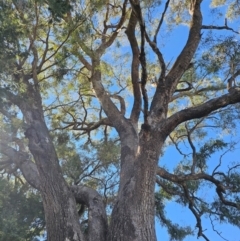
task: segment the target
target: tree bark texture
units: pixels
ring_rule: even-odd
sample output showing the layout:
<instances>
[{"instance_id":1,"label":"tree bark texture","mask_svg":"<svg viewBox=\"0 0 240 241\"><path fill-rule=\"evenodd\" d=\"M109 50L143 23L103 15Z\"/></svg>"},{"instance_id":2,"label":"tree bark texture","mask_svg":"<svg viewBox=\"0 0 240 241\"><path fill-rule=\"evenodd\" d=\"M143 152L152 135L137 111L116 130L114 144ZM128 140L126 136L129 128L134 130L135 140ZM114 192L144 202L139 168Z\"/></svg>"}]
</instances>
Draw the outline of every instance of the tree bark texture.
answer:
<instances>
[{"instance_id":1,"label":"tree bark texture","mask_svg":"<svg viewBox=\"0 0 240 241\"><path fill-rule=\"evenodd\" d=\"M155 219L154 191L156 175L156 166L158 161L159 151L163 144L163 140L158 139L157 146L155 138L151 138L150 130L142 130L140 134L139 145L133 157L130 147L129 149L125 148L122 162L127 166L129 162L128 158L132 156L133 165L130 171L126 166L125 171L121 170L121 176L124 176L124 182L121 182L117 200L113 210L108 240L111 241L115 240L119 241L128 240L140 240L144 241L149 240L156 240L155 225L154 217Z\"/></svg>"},{"instance_id":2,"label":"tree bark texture","mask_svg":"<svg viewBox=\"0 0 240 241\"><path fill-rule=\"evenodd\" d=\"M34 158L38 173L36 173L36 178L38 178L38 182L36 184L41 194L44 208L47 227L48 241L65 240L71 240L75 241L84 240L83 235L80 229L76 207L76 203L75 198L64 179L61 170L55 149L43 116L42 102L39 90L37 84L35 87L27 81L28 99L13 99L15 98L12 94L11 97L20 108L25 118L26 124L26 128L25 135L29 142L28 145L30 151ZM37 170L32 167L32 171Z\"/></svg>"},{"instance_id":3,"label":"tree bark texture","mask_svg":"<svg viewBox=\"0 0 240 241\"><path fill-rule=\"evenodd\" d=\"M78 216L76 210L76 202L62 175L62 174L51 138L48 133L45 123L38 118L34 118L34 114L38 112L35 110L31 111L27 110L32 116L32 121L26 132L26 135L29 140L29 148L34 158L39 172L40 186L40 190L43 202L47 227L48 239L49 241L60 240L83 240L82 234L80 231L80 227L78 221Z\"/></svg>"}]
</instances>

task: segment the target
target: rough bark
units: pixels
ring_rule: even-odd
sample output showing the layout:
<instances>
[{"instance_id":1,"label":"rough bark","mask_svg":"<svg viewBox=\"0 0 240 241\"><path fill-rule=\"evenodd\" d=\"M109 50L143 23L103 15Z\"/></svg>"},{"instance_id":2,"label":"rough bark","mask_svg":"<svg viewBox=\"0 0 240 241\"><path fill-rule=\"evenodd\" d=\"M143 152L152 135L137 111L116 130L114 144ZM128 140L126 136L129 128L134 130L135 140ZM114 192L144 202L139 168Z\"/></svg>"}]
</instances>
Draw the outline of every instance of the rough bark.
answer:
<instances>
[{"instance_id":1,"label":"rough bark","mask_svg":"<svg viewBox=\"0 0 240 241\"><path fill-rule=\"evenodd\" d=\"M44 120L40 93L37 85L33 85L29 83L27 77L23 80L25 80L27 92L27 98L21 98L16 96L11 93L6 91L5 94L8 100L10 100L20 108L25 118L26 126L25 136L29 140L28 145L29 149L35 160L37 171L33 162L27 169L27 160L21 164L22 170L25 175L27 180L39 189L42 197L47 227L48 239L49 241L62 240L84 240L84 238L79 225L75 199L64 179L59 164L56 152L48 130ZM32 181L34 173L36 176L36 182Z\"/></svg>"},{"instance_id":2,"label":"rough bark","mask_svg":"<svg viewBox=\"0 0 240 241\"><path fill-rule=\"evenodd\" d=\"M155 227L155 223L154 219L155 215L154 196L154 192L156 169L159 153L163 140L158 139L158 145L156 146L155 138L153 138L148 130L142 130L140 134L139 144L136 152L135 153L135 158L131 153L132 149L126 149L124 155L122 158L123 165L126 165L131 161L127 158L134 158L133 167L130 172L126 167L125 172L121 171L121 175L126 178L125 182L121 182L117 200L113 210L108 240L110 241L117 240L143 240L156 240Z\"/></svg>"},{"instance_id":3,"label":"rough bark","mask_svg":"<svg viewBox=\"0 0 240 241\"><path fill-rule=\"evenodd\" d=\"M90 241L105 241L106 239L107 231L108 229L106 212L104 203L102 198L98 193L98 192L88 187L82 186L72 186L71 189L74 195L77 202L78 203L85 205L88 207L88 221L87 240Z\"/></svg>"},{"instance_id":4,"label":"rough bark","mask_svg":"<svg viewBox=\"0 0 240 241\"><path fill-rule=\"evenodd\" d=\"M29 119L29 126L26 132L26 136L29 140L29 148L35 160L38 169L40 182L40 190L43 202L45 213L46 222L47 224L48 240L84 240L82 233L80 232L80 228L78 222L78 216L76 210L76 203L72 194L64 180L60 169L56 153L46 126L42 119L38 110L30 110L28 109L23 110L31 116Z\"/></svg>"}]
</instances>

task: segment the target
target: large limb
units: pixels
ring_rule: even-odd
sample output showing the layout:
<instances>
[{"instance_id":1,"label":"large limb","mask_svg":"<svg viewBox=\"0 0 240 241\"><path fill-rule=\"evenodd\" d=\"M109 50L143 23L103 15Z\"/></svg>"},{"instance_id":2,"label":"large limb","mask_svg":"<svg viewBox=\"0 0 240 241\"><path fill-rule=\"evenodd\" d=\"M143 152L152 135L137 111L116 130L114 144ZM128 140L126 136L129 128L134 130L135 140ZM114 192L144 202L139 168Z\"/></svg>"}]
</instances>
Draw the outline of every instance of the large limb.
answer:
<instances>
[{"instance_id":1,"label":"large limb","mask_svg":"<svg viewBox=\"0 0 240 241\"><path fill-rule=\"evenodd\" d=\"M181 184L187 181L200 180L202 179L210 182L214 184L215 185L217 190L222 190L220 191L225 192L225 190L222 184L222 182L216 179L212 176L206 173L200 172L202 173L198 173L183 175L176 175L169 172L164 169L165 168L158 167L157 170L157 175L162 178L175 183Z\"/></svg>"},{"instance_id":2,"label":"large limb","mask_svg":"<svg viewBox=\"0 0 240 241\"><path fill-rule=\"evenodd\" d=\"M148 97L146 88L147 78L147 67L145 49L145 39L146 33L144 20L142 14L140 3L139 1L134 1L130 0L130 1L132 8L132 12L137 19L140 25L141 39L141 49L140 53L139 58L141 65L141 91L143 99L143 106L144 124L147 125L148 123L148 118L147 120L148 114Z\"/></svg>"},{"instance_id":3,"label":"large limb","mask_svg":"<svg viewBox=\"0 0 240 241\"><path fill-rule=\"evenodd\" d=\"M139 85L139 49L137 40L135 35L135 31L138 20L134 12L132 10L131 14L126 32L130 45L131 45L132 55L131 75L133 90L134 100L133 107L130 118L132 122L136 125L138 121L141 109L141 93Z\"/></svg>"},{"instance_id":4,"label":"large limb","mask_svg":"<svg viewBox=\"0 0 240 241\"><path fill-rule=\"evenodd\" d=\"M126 183L128 183L132 176L134 172L134 163L137 151L138 145L138 135L137 130L134 124L129 120L125 118L123 114L116 106L111 99L111 97L105 89L103 85L101 77L100 62L100 56L96 54L92 59L92 75L90 79L92 83L95 93L108 119L112 125L117 131L120 137L121 141L121 169L120 173L121 177L120 182L119 193L121 193Z\"/></svg>"},{"instance_id":5,"label":"large limb","mask_svg":"<svg viewBox=\"0 0 240 241\"><path fill-rule=\"evenodd\" d=\"M111 99L111 95L106 91L102 83L100 65L100 56L96 55L92 61L92 65L93 69L92 71L92 75L90 79L92 83L93 87L94 90L97 97L100 102L103 109L108 118L112 124L116 129L121 137L126 133L130 123L124 116L122 112L118 109Z\"/></svg>"},{"instance_id":6,"label":"large limb","mask_svg":"<svg viewBox=\"0 0 240 241\"><path fill-rule=\"evenodd\" d=\"M192 17L192 21L187 42L167 76L166 80L168 88L168 89L172 95L173 94L178 83L178 82L183 74L188 68L191 61L196 51L200 41L201 37L202 20L202 16L200 7L202 0L191 0L192 3L191 6L193 12Z\"/></svg>"},{"instance_id":7,"label":"large limb","mask_svg":"<svg viewBox=\"0 0 240 241\"><path fill-rule=\"evenodd\" d=\"M111 99L111 97L104 87L102 83L101 73L100 66L101 61L100 59L102 55L105 51L113 42L116 38L125 20L126 16L126 11L127 1L125 0L123 4L122 11L122 15L116 27L116 31L112 33L112 35L108 38L105 37L108 27L106 23L107 19L105 19L104 30L102 36L102 42L98 49L96 49L95 54L91 56L92 62L92 75L90 79L92 83L95 93L101 104L101 105L109 120L116 129L121 137L123 133L127 130L130 123L118 109Z\"/></svg>"},{"instance_id":8,"label":"large limb","mask_svg":"<svg viewBox=\"0 0 240 241\"><path fill-rule=\"evenodd\" d=\"M210 100L205 103L198 106L185 109L178 112L174 114L168 118L167 119L164 125L165 134L166 136L170 134L179 124L189 120L203 117L214 111L227 106L231 104L239 103L240 101L240 92L236 88L232 93L226 94L220 97Z\"/></svg>"},{"instance_id":9,"label":"large limb","mask_svg":"<svg viewBox=\"0 0 240 241\"><path fill-rule=\"evenodd\" d=\"M25 134L29 140L29 144L28 146L36 164L32 163L29 161L19 159L19 153L6 147L1 148L1 152L5 152L5 155L12 158L15 163L19 161L19 167L29 183L40 190L43 202L47 224L48 236L50 240L62 240L69 239L77 241L84 240L83 234L80 230L80 226L78 222L78 217L74 198L62 175L58 160L52 141L45 123L41 117L42 115L41 110L39 110L39 106L35 105L37 101L31 101L31 103L20 104L26 121L27 127ZM30 93L28 97L32 97ZM36 179L34 183L34 178Z\"/></svg>"},{"instance_id":10,"label":"large limb","mask_svg":"<svg viewBox=\"0 0 240 241\"><path fill-rule=\"evenodd\" d=\"M3 156L7 158L7 161L0 161L0 169L10 170L8 169L13 165L15 166L14 170L20 169L24 177L30 185L39 190L40 188L40 183L39 174L35 163L32 162L29 153L26 152L25 147L21 140L14 135L14 133L10 134L0 130L1 141L0 139L0 149ZM19 106L21 106L23 102L22 98L15 95L5 89L0 89L0 91L2 98ZM0 111L7 119L11 120L13 116L8 111L4 106L0 106ZM8 144L13 143L18 146L18 151Z\"/></svg>"},{"instance_id":11,"label":"large limb","mask_svg":"<svg viewBox=\"0 0 240 241\"><path fill-rule=\"evenodd\" d=\"M90 55L92 62L91 74L92 73L90 80L92 83L93 88L96 95L101 104L102 107L109 120L116 129L121 137L127 130L129 126L130 122L124 117L124 113L118 109L111 99L111 97L104 87L102 83L101 71L100 69L101 59L100 61L102 55L108 47L110 47L117 36L119 31L122 27L126 17L126 11L127 1L125 0L123 4L122 10L122 14L118 23L116 26L116 29L109 38L106 38L106 34L108 29L108 25L106 23L107 19L105 19L104 24L104 28L102 36L102 42L100 46L95 50L94 54Z\"/></svg>"},{"instance_id":12,"label":"large limb","mask_svg":"<svg viewBox=\"0 0 240 241\"><path fill-rule=\"evenodd\" d=\"M192 21L187 42L170 71L164 79L160 80L157 86L156 92L154 96L150 110L150 114L153 118L157 116L160 117L163 113L165 117L167 113L167 106L173 94L180 79L184 73L187 69L199 44L201 38L202 16L200 7L202 0L192 0L192 8L193 12L192 17ZM155 118L154 122L158 122L159 120Z\"/></svg>"},{"instance_id":13,"label":"large limb","mask_svg":"<svg viewBox=\"0 0 240 241\"><path fill-rule=\"evenodd\" d=\"M70 188L76 200L76 202L87 206L88 208L88 237L87 237L89 241L94 241L96 240L101 241L105 241L106 240L107 230L107 219L105 207L104 203L102 198L97 191L88 187L80 185L81 186L71 186Z\"/></svg>"},{"instance_id":14,"label":"large limb","mask_svg":"<svg viewBox=\"0 0 240 241\"><path fill-rule=\"evenodd\" d=\"M36 72L38 59L35 53L32 64L32 68L33 78L35 85L27 84L25 94L29 97L24 99L21 97L16 95L5 89L0 89L3 97L9 102L18 106L23 114L26 128L25 136L28 140L28 146L36 164L39 175L38 175L40 184L39 189L42 197L47 225L48 236L49 240L63 240L67 239L76 241L85 240L80 228L76 207L75 200L71 192L62 175L61 169L59 165L59 161L51 138L45 122L43 114L41 96L38 87L38 77ZM32 163L28 168L34 169ZM24 168L26 163L21 166Z\"/></svg>"},{"instance_id":15,"label":"large limb","mask_svg":"<svg viewBox=\"0 0 240 241\"><path fill-rule=\"evenodd\" d=\"M117 130L121 140L121 174L122 178L120 180L120 190L122 190L133 174L134 162L136 156L138 145L138 135L137 130L134 124L124 117L120 110L116 106L112 101L110 96L105 89L101 81L100 62L99 60L94 59L92 64L93 68L93 73L91 79L91 81L97 97L99 100L104 111L113 127Z\"/></svg>"}]
</instances>

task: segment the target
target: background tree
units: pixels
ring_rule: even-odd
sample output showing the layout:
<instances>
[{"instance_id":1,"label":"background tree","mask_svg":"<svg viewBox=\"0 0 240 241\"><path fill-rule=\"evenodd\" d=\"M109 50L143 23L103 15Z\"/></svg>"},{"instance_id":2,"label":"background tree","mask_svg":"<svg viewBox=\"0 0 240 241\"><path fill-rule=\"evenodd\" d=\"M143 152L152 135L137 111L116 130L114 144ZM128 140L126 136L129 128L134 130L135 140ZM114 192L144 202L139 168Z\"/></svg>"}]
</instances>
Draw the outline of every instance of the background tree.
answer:
<instances>
[{"instance_id":1,"label":"background tree","mask_svg":"<svg viewBox=\"0 0 240 241\"><path fill-rule=\"evenodd\" d=\"M27 240L33 240L33 237L39 235L43 230L45 226L44 219L44 214L42 204L40 200L39 195L36 195L34 190L29 190L29 186L28 188L27 185L21 185L17 182L13 184L1 178L0 183L1 190L0 203L1 228L0 235L0 240L14 240L18 241Z\"/></svg>"},{"instance_id":2,"label":"background tree","mask_svg":"<svg viewBox=\"0 0 240 241\"><path fill-rule=\"evenodd\" d=\"M212 1L212 16L223 19L224 25L217 25L202 13L209 9L202 0L180 1L111 1L19 0L11 1L7 0L0 3L1 40L0 45L0 74L1 81L0 90L1 134L0 146L1 156L0 168L14 178L24 177L27 182L40 193L44 209L48 240L115 240L156 240L155 227L155 215L167 227L172 239L180 240L194 231L189 227L180 227L167 218L164 211L166 200L171 200L189 208L196 220L197 236L209 240L202 225L203 215L239 226L239 163L229 163L226 168L222 168L223 155L215 164L209 163L209 158L217 151L231 151L236 143L226 143L223 135L217 135L224 131L237 129L239 114L240 91L233 84L240 74L238 32L228 25L228 18L238 23L238 1ZM181 23L188 27L188 34L180 36L186 40L181 49L170 55L167 48L168 36L173 35ZM162 165L160 161L167 145L174 145L183 158L170 170ZM208 200L201 196L201 191L207 188L215 192ZM229 6L223 9L220 5L225 3ZM225 86L225 79L229 84L229 91Z\"/></svg>"}]
</instances>

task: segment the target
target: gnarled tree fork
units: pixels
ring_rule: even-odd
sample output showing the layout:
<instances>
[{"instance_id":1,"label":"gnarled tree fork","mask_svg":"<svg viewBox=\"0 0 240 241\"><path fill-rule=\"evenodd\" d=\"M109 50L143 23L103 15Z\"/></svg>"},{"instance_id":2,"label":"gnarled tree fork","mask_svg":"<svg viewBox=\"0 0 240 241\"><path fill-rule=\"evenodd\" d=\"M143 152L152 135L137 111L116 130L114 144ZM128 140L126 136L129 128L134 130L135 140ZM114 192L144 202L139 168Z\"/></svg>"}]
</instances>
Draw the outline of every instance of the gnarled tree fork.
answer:
<instances>
[{"instance_id":1,"label":"gnarled tree fork","mask_svg":"<svg viewBox=\"0 0 240 241\"><path fill-rule=\"evenodd\" d=\"M14 45L8 45L8 49L24 42L28 45L24 54L13 53L7 70L1 70L0 101L0 114L10 122L17 118L22 118L24 137L1 130L0 150L1 154L0 168L11 174L19 169L27 182L41 193L45 214L48 241L150 241L156 241L155 222L155 189L156 183L169 194L184 196L197 221L198 235L208 240L201 225L201 214L195 210L193 198L186 184L188 181L205 180L215 185L217 195L223 204L239 210L239 204L225 198L224 193L227 189L218 178L216 170L211 175L203 171L195 172L196 164L193 159L191 172L186 175L173 174L159 166L159 159L166 140L178 126L191 120L204 118L219 110L240 102L240 91L236 88L195 105L187 106L182 110L169 113L169 107L174 98L200 93L188 81L188 88L176 95L178 84L182 83L182 78L189 70L200 44L203 31L225 29L202 25L201 0L182 1L189 10L191 19L187 40L183 48L172 65L167 64L157 42L159 34L171 1L165 1L162 14L152 39L145 22L145 10L139 0L109 1L100 4L99 11L106 13L101 19L93 20L87 14L83 15L84 11L90 11L92 17L94 12L90 5L81 5L84 9L81 16L73 10L75 2L69 1L62 1L64 9L54 9L54 0L44 2L35 0L28 7L28 1L8 1L0 8L11 6L17 17L17 21L26 25L31 21L31 31L17 32L20 41ZM73 119L62 122L68 130L87 134L103 126L109 126L117 131L121 145L120 157L119 184L111 213L108 213L103 197L94 189L81 184L71 185L65 181L60 162L45 113L46 100L43 105L44 82L53 83L51 78L61 78L68 72L60 64L73 55L71 64L77 60L80 74L86 77L91 86L87 86L89 92L84 97L85 89L79 84L79 97L77 101L81 103L81 117L78 118L66 111ZM110 93L105 83L103 66L105 55L123 32L128 41L128 49L131 49L130 82L133 98L131 111L126 111L126 105L120 91L116 93ZM156 55L158 70L153 97L149 98L147 92L148 74L147 51L151 51ZM84 98L90 97L97 100L100 106L98 122L87 123L88 113ZM87 233L81 228L76 203L87 206L88 210ZM96 22L102 20L102 29L97 30L90 46L84 39L84 31L91 27L95 30ZM179 190L170 189L163 180L171 182L179 186ZM50 9L51 20L44 22L46 11ZM34 10L32 15L24 14L24 9L30 7ZM58 36L56 46L52 42L51 32ZM191 129L187 132L190 145L195 153L191 138ZM229 78L236 78L240 72L236 69ZM113 13L118 14L117 24L112 24L111 17L117 19ZM8 107L15 108L20 114L13 114ZM59 35L62 22L67 26ZM225 30L231 31L233 29L226 26ZM75 80L68 78L68 83ZM111 217L107 220L107 213ZM94 46L96 38L98 42ZM62 96L58 96L60 102Z\"/></svg>"}]
</instances>

